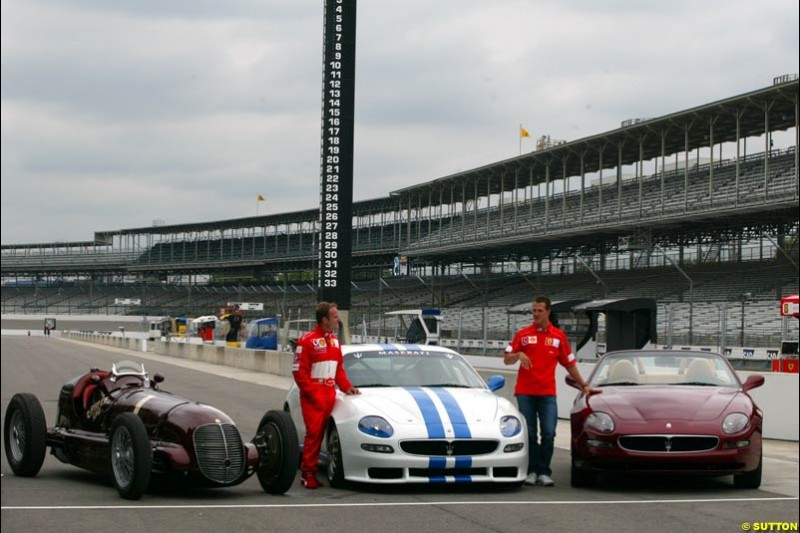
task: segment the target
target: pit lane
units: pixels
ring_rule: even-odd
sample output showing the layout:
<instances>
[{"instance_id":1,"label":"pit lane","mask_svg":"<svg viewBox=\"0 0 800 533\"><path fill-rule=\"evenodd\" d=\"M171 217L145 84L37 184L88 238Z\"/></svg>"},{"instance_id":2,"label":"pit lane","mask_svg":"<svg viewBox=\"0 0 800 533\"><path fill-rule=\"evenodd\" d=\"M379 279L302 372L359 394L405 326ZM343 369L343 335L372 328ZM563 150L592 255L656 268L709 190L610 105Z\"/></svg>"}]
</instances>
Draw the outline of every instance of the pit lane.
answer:
<instances>
[{"instance_id":1,"label":"pit lane","mask_svg":"<svg viewBox=\"0 0 800 533\"><path fill-rule=\"evenodd\" d=\"M138 503L120 499L110 481L48 457L37 478L15 478L2 455L2 523L4 531L84 531L107 527L159 531L310 531L329 528L351 531L519 531L536 529L610 531L677 531L683 529L707 531L740 531L743 522L798 522L798 443L768 443L765 447L764 485L757 491L734 489L729 478L606 478L598 488L577 490L570 487L568 450L557 448L553 462L555 488L498 489L493 487L382 487L358 486L343 491L327 487L309 492L296 484L286 495L278 497L264 494L255 478L230 489L199 490L178 486L154 486ZM211 365L44 337L2 337L2 415L15 392L34 392L42 402L49 427L54 424L58 392L64 382L94 366L108 367L119 359L141 360L149 371L166 375L163 389L217 406L237 421L244 438L251 438L264 411L282 406L288 382L282 378ZM559 444L563 446L569 428L559 425Z\"/></svg>"}]
</instances>

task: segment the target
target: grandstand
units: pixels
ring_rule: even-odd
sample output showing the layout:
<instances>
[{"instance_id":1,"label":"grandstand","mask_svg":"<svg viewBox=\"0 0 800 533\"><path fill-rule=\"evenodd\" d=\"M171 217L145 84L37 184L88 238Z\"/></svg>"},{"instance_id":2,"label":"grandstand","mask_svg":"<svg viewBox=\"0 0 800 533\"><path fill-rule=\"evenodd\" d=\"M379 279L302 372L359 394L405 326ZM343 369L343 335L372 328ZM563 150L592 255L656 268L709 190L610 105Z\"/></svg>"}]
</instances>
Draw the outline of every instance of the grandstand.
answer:
<instances>
[{"instance_id":1,"label":"grandstand","mask_svg":"<svg viewBox=\"0 0 800 533\"><path fill-rule=\"evenodd\" d=\"M638 121L610 131L397 190L384 197L353 204L353 275L351 327L375 335L389 335L396 325L382 314L398 307L434 306L444 308L444 337L505 339L527 319L507 314L507 308L543 293L555 300L609 297L652 297L658 301L658 332L676 343L719 345L722 335L729 344L776 346L782 330L776 303L782 295L798 292L798 80L794 78L751 92L660 117ZM212 313L229 301L264 302L266 315L307 316L316 300L318 209L265 216L97 232L89 242L2 244L2 314L77 314L196 315ZM397 255L409 258L410 276L393 277L392 264ZM773 133L793 130L794 145L774 147ZM118 298L140 299L140 306L115 305ZM797 337L796 320L790 333Z\"/></svg>"}]
</instances>

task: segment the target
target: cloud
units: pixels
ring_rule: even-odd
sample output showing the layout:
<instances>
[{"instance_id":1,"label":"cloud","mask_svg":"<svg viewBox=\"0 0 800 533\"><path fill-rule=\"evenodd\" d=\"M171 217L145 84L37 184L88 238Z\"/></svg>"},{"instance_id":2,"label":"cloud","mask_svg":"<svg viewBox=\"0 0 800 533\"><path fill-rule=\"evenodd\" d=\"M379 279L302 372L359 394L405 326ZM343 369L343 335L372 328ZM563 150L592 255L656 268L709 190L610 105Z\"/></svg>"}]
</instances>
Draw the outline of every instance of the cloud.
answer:
<instances>
[{"instance_id":1,"label":"cloud","mask_svg":"<svg viewBox=\"0 0 800 533\"><path fill-rule=\"evenodd\" d=\"M3 0L2 15L2 243L90 239L95 231L145 226L158 217L172 224L255 215L257 193L268 197L259 212L276 213L311 208L318 204L322 43L322 2L181 0L172 2L78 0L69 4L43 0ZM383 196L394 190L517 155L520 122L533 134L573 139L615 128L625 118L657 116L769 85L774 76L798 70L798 4L775 0L759 2L658 3L623 0L601 3L586 0L489 3L475 0L376 2L359 3L354 178L356 200Z\"/></svg>"}]
</instances>

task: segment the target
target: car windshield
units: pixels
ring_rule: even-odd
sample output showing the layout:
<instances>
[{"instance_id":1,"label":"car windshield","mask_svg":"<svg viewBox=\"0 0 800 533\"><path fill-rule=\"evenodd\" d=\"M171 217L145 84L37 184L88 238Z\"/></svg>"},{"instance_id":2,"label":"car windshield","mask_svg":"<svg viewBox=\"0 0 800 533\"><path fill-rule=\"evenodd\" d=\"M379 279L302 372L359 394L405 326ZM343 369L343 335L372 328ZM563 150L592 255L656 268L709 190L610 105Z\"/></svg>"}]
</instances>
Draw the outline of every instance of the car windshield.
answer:
<instances>
[{"instance_id":1,"label":"car windshield","mask_svg":"<svg viewBox=\"0 0 800 533\"><path fill-rule=\"evenodd\" d=\"M595 387L616 386L666 385L683 386L708 386L739 387L739 382L728 364L721 356L714 354L707 354L672 352L665 353L651 352L620 352L607 355L598 364L590 379L590 385Z\"/></svg>"},{"instance_id":2,"label":"car windshield","mask_svg":"<svg viewBox=\"0 0 800 533\"><path fill-rule=\"evenodd\" d=\"M344 367L351 382L358 387L439 386L471 388L485 388L485 384L470 364L459 355L452 352L444 352L421 350L408 351L386 350L365 350L347 354L344 358Z\"/></svg>"},{"instance_id":3,"label":"car windshield","mask_svg":"<svg viewBox=\"0 0 800 533\"><path fill-rule=\"evenodd\" d=\"M137 363L127 360L123 360L112 365L112 374L116 376L130 375L145 376L146 374L143 364Z\"/></svg>"}]
</instances>

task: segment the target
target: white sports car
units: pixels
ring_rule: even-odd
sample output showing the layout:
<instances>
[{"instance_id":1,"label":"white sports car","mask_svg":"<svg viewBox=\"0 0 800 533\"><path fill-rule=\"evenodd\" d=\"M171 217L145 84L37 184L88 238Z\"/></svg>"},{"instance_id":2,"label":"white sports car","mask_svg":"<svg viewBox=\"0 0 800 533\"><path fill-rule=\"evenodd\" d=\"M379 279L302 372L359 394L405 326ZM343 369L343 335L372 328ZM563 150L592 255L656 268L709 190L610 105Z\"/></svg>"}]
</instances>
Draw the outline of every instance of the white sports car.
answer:
<instances>
[{"instance_id":1,"label":"white sports car","mask_svg":"<svg viewBox=\"0 0 800 533\"><path fill-rule=\"evenodd\" d=\"M341 486L345 480L374 483L450 483L495 482L521 485L527 474L527 433L523 417L514 405L493 393L506 383L502 376L490 376L488 387L470 364L455 351L437 346L371 344L342 346L344 365L349 378L361 391L360 395L348 396L338 392L324 444L328 461L328 476L332 487ZM290 412L302 444L305 434L298 389L292 385L284 408Z\"/></svg>"}]
</instances>

